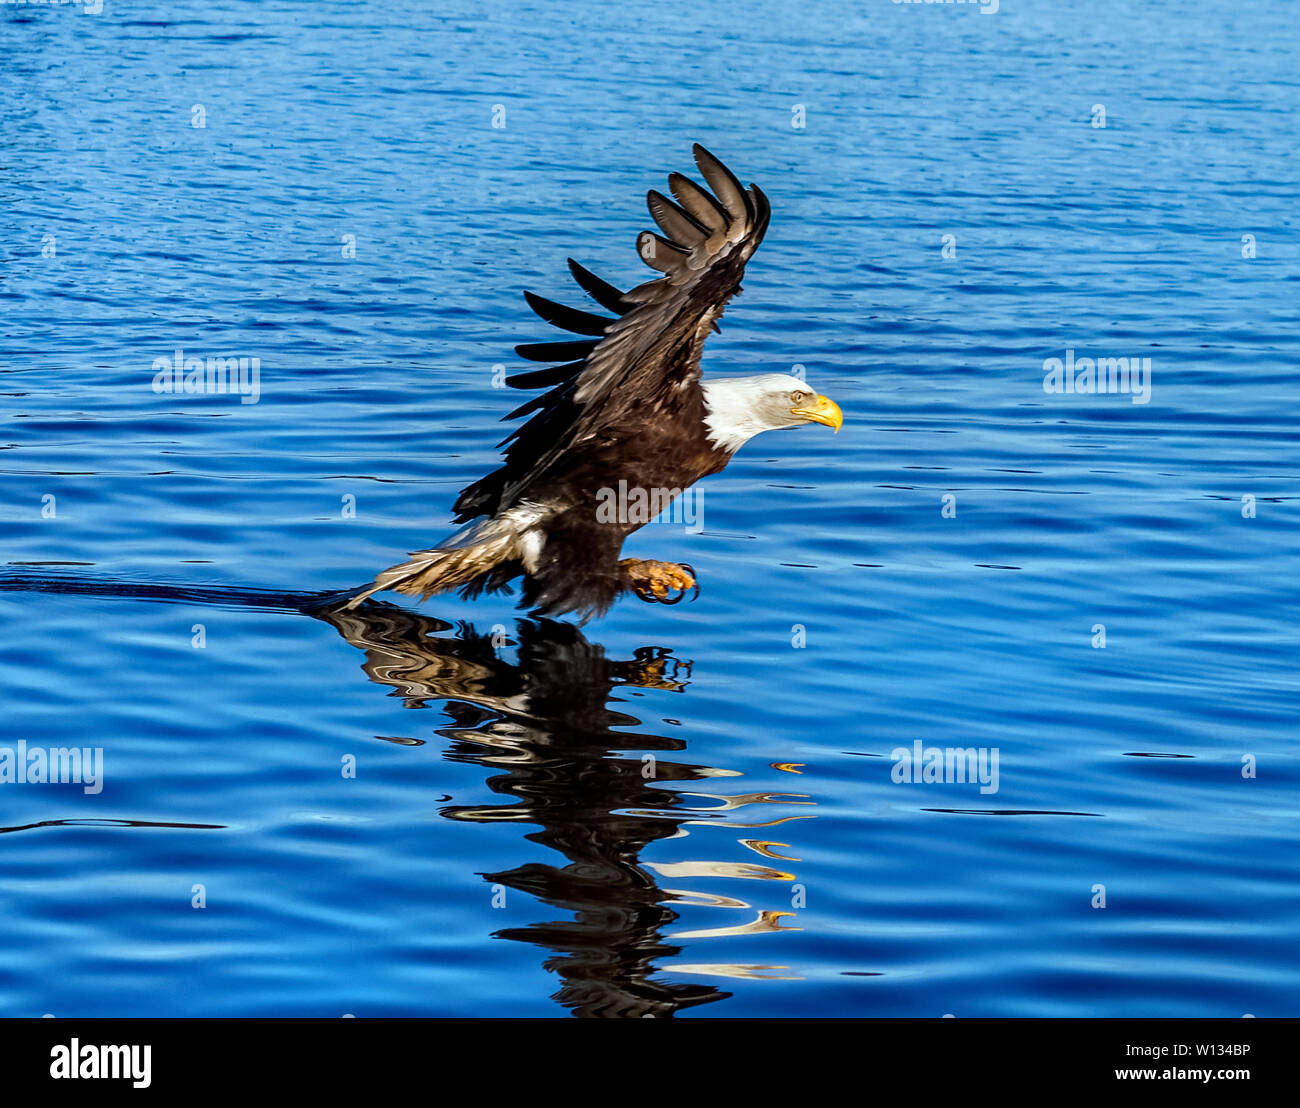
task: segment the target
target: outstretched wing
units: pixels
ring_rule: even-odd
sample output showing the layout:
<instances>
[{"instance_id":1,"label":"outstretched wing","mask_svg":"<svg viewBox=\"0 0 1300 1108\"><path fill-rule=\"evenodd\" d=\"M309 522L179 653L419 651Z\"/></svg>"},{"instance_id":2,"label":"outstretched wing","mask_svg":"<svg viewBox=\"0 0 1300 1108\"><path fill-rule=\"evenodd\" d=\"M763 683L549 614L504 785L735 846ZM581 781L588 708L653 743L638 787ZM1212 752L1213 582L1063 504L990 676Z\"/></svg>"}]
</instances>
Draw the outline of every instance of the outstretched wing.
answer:
<instances>
[{"instance_id":1,"label":"outstretched wing","mask_svg":"<svg viewBox=\"0 0 1300 1108\"><path fill-rule=\"evenodd\" d=\"M652 189L647 196L649 211L664 234L642 231L636 243L643 262L663 275L623 293L570 259L569 267L577 283L613 317L583 311L525 292L529 304L542 319L582 338L518 346L517 353L526 360L557 364L511 377L506 383L515 388L548 390L504 417L533 416L500 444L506 447L503 466L464 490L455 506L459 522L510 508L566 454L593 440L617 440L624 418L633 412L664 420L701 418L700 361L705 338L740 287L745 264L763 238L771 214L767 198L755 184L746 189L718 159L696 143L694 158L712 193L681 174L669 174L669 187L675 201Z\"/></svg>"}]
</instances>

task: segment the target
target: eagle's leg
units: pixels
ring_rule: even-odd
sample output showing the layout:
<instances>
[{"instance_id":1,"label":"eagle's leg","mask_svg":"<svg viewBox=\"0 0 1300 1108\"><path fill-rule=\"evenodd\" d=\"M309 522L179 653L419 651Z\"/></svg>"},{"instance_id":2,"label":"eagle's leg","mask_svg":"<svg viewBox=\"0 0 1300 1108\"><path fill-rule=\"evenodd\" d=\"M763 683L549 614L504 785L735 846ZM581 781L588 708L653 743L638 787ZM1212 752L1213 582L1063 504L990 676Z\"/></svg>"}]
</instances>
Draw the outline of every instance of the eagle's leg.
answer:
<instances>
[{"instance_id":1,"label":"eagle's leg","mask_svg":"<svg viewBox=\"0 0 1300 1108\"><path fill-rule=\"evenodd\" d=\"M654 560L628 559L622 560L619 564L628 588L644 601L672 604L680 602L691 589L698 596L699 588L692 566Z\"/></svg>"}]
</instances>

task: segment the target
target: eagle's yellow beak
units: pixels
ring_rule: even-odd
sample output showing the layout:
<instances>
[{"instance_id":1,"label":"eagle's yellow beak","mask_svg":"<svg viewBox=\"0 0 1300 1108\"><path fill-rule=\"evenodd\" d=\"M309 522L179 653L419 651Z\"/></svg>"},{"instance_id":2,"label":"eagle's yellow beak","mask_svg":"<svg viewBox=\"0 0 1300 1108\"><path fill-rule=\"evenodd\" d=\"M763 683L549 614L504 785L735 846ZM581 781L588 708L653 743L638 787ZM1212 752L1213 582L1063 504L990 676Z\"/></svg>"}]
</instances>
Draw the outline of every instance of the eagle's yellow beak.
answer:
<instances>
[{"instance_id":1,"label":"eagle's yellow beak","mask_svg":"<svg viewBox=\"0 0 1300 1108\"><path fill-rule=\"evenodd\" d=\"M843 421L842 412L836 403L823 395L817 395L815 404L811 406L792 409L791 414L829 426L836 432L841 428Z\"/></svg>"}]
</instances>

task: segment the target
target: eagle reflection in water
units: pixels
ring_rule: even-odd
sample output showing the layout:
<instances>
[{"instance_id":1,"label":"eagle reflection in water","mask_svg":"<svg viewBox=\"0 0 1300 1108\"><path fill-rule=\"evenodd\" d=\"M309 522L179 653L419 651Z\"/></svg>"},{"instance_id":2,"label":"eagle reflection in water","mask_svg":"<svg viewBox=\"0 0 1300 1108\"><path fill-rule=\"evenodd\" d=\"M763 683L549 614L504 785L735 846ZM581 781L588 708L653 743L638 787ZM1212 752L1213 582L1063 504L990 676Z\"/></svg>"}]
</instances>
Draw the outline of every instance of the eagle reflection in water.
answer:
<instances>
[{"instance_id":1,"label":"eagle reflection in water","mask_svg":"<svg viewBox=\"0 0 1300 1108\"><path fill-rule=\"evenodd\" d=\"M760 965L656 966L681 952L664 934L680 917L671 905L689 903L748 909L744 900L660 888L639 855L648 844L684 833L683 825L713 819L706 813L783 802L800 794L754 794L723 798L699 789L695 794L722 801L722 808L687 808L688 795L656 786L666 781L691 782L731 775L725 771L663 756L686 749L683 739L629 731L642 721L610 705L624 689L686 690L691 668L663 647L642 647L628 660L614 660L572 624L536 618L518 620L513 661L499 655L500 638L380 602L347 611L346 597L25 575L0 576L0 591L19 590L302 613L330 624L366 657L362 667L372 682L394 688L410 708L436 701L453 723L437 732L452 742L445 757L496 772L486 784L510 803L492 807L453 805L440 810L446 818L482 822L506 820L538 826L526 836L567 858L565 865L530 862L504 872L481 874L486 883L520 891L572 915L572 919L499 929L496 937L536 944L553 953L543 964L562 980L554 999L580 1017L670 1017L679 1010L728 998L731 994L710 986L651 980L657 974L688 971L741 978L778 978L786 967ZM793 884L796 875L756 864L688 863L671 867L673 873L759 878ZM761 910L748 925L677 934L677 938L765 933L779 930L787 911ZM781 844L742 839L746 846L782 865L794 861L770 849ZM654 755L654 775L643 775L643 751ZM771 826L767 823L728 823L730 828Z\"/></svg>"},{"instance_id":2,"label":"eagle reflection in water","mask_svg":"<svg viewBox=\"0 0 1300 1108\"><path fill-rule=\"evenodd\" d=\"M656 962L680 953L663 935L679 916L670 906L680 894L660 888L638 857L646 844L677 835L683 822L700 819L696 808L671 817L685 798L655 783L716 778L718 770L662 756L686 748L681 738L627 732L642 721L609 705L621 687L685 691L690 667L665 648L642 647L629 660L614 660L573 625L542 619L519 619L514 639L516 661L500 658L492 636L392 606L372 605L351 611L335 604L308 613L332 624L347 641L365 652L364 670L374 682L395 688L412 708L436 699L454 723L438 733L453 741L446 757L501 772L487 780L491 790L511 802L491 807L454 805L442 808L441 815L458 820L527 822L540 827L526 837L563 855L568 864L527 863L503 872L482 874L487 883L517 890L571 914L574 918L499 929L495 937L536 944L554 953L543 964L563 982L552 998L581 1017L662 1017L732 995L709 986L656 981ZM654 777L644 777L642 751L654 754Z\"/></svg>"}]
</instances>

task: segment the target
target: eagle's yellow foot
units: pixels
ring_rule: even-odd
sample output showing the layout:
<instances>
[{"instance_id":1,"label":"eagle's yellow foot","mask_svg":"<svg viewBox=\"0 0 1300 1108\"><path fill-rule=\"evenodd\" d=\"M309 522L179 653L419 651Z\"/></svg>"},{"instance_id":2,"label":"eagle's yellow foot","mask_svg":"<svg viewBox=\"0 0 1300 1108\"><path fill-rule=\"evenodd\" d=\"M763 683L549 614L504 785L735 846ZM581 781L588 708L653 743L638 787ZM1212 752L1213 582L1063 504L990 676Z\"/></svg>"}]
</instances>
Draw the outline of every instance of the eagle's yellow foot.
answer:
<instances>
[{"instance_id":1,"label":"eagle's yellow foot","mask_svg":"<svg viewBox=\"0 0 1300 1108\"><path fill-rule=\"evenodd\" d=\"M654 560L624 559L619 564L631 589L643 601L673 604L680 602L691 589L697 597L699 590L693 568L686 564L678 564Z\"/></svg>"}]
</instances>

